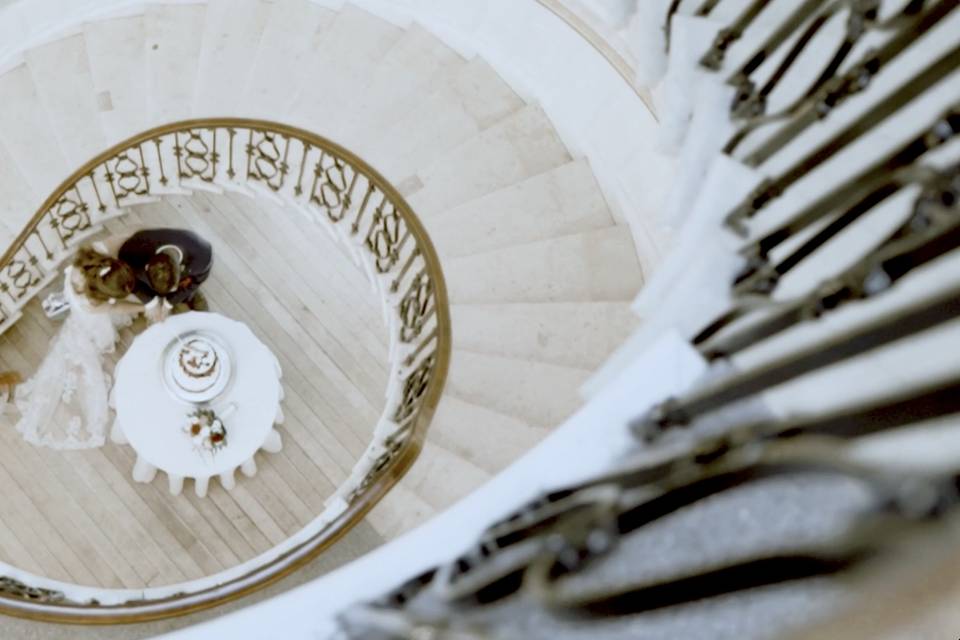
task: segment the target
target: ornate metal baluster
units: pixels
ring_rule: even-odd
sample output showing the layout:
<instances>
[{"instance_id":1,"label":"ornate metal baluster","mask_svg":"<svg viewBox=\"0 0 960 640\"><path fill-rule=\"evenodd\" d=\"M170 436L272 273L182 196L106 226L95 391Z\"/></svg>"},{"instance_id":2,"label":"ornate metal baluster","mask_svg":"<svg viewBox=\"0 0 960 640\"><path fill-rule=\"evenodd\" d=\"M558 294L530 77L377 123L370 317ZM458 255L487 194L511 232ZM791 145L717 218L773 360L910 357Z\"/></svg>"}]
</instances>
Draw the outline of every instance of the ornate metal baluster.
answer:
<instances>
[{"instance_id":1,"label":"ornate metal baluster","mask_svg":"<svg viewBox=\"0 0 960 640\"><path fill-rule=\"evenodd\" d=\"M401 321L400 334L400 340L405 343L409 343L419 337L427 320L435 312L433 291L433 281L422 271L413 280L407 292L401 300L399 306L399 316Z\"/></svg>"},{"instance_id":2,"label":"ornate metal baluster","mask_svg":"<svg viewBox=\"0 0 960 640\"><path fill-rule=\"evenodd\" d=\"M428 387L436 364L436 354L430 354L421 361L417 368L408 374L403 383L401 400L394 413L393 420L398 424L402 424L408 421L415 415L420 402Z\"/></svg>"},{"instance_id":3,"label":"ornate metal baluster","mask_svg":"<svg viewBox=\"0 0 960 640\"><path fill-rule=\"evenodd\" d=\"M306 161L309 153L312 149L311 143L300 140L303 148L301 160L298 173L297 182L294 188L294 195L298 197L303 194L303 177L307 162ZM321 160L323 156L323 154L321 150Z\"/></svg>"},{"instance_id":4,"label":"ornate metal baluster","mask_svg":"<svg viewBox=\"0 0 960 640\"><path fill-rule=\"evenodd\" d=\"M421 353L423 353L430 345L433 341L439 337L438 329L434 328L428 335L423 338L414 351L407 355L403 362L404 366L412 366Z\"/></svg>"},{"instance_id":5,"label":"ornate metal baluster","mask_svg":"<svg viewBox=\"0 0 960 640\"><path fill-rule=\"evenodd\" d=\"M421 251L419 247L416 247L411 253L391 283L390 290L393 293L397 292L403 279L412 266L415 260L421 256Z\"/></svg>"},{"instance_id":6,"label":"ornate metal baluster","mask_svg":"<svg viewBox=\"0 0 960 640\"><path fill-rule=\"evenodd\" d=\"M310 202L323 209L329 219L333 222L340 222L350 208L352 201L352 195L360 175L340 159L326 152L321 152L321 155L314 167L314 178L310 198ZM366 198L369 198L370 190L368 189L362 208L366 205ZM352 177L348 178L348 173L352 173Z\"/></svg>"},{"instance_id":7,"label":"ornate metal baluster","mask_svg":"<svg viewBox=\"0 0 960 640\"><path fill-rule=\"evenodd\" d=\"M98 211L104 213L107 207L103 201L99 192L99 188L96 181L95 173L96 169L91 169L86 177L90 180L93 189L98 202ZM105 173L109 174L104 164Z\"/></svg>"},{"instance_id":8,"label":"ornate metal baluster","mask_svg":"<svg viewBox=\"0 0 960 640\"><path fill-rule=\"evenodd\" d=\"M174 134L174 154L177 159L178 176L182 181L195 178L207 183L213 183L216 177L216 170L219 159L217 144L216 129L212 127L204 130L192 129L182 133L178 132ZM208 131L211 137L210 141L204 140L203 131Z\"/></svg>"},{"instance_id":9,"label":"ornate metal baluster","mask_svg":"<svg viewBox=\"0 0 960 640\"><path fill-rule=\"evenodd\" d=\"M134 196L147 196L150 192L149 182L147 178L149 171L145 164L141 145L137 145L138 154L134 156L131 149L124 150L114 157L112 167L109 161L105 163L106 173L106 178L111 188L117 206L123 206L124 201Z\"/></svg>"},{"instance_id":10,"label":"ornate metal baluster","mask_svg":"<svg viewBox=\"0 0 960 640\"><path fill-rule=\"evenodd\" d=\"M15 257L0 270L0 292L5 293L16 306L42 281L44 274L40 266L40 262L36 255L24 245L21 251L27 253L25 257Z\"/></svg>"},{"instance_id":11,"label":"ornate metal baluster","mask_svg":"<svg viewBox=\"0 0 960 640\"><path fill-rule=\"evenodd\" d=\"M232 127L227 128L228 134L228 166L227 175L231 180L236 176L236 172L234 168L234 140L236 136L236 129Z\"/></svg>"},{"instance_id":12,"label":"ornate metal baluster","mask_svg":"<svg viewBox=\"0 0 960 640\"><path fill-rule=\"evenodd\" d=\"M64 249L68 248L69 241L77 234L90 228L91 224L88 212L88 205L83 201L78 188L74 185L72 197L66 194L58 200L48 212L50 225L60 239Z\"/></svg>"},{"instance_id":13,"label":"ornate metal baluster","mask_svg":"<svg viewBox=\"0 0 960 640\"><path fill-rule=\"evenodd\" d=\"M400 250L410 236L410 231L403 222L394 205L385 198L375 210L364 244L373 255L377 271L381 274L389 272L398 260Z\"/></svg>"},{"instance_id":14,"label":"ornate metal baluster","mask_svg":"<svg viewBox=\"0 0 960 640\"><path fill-rule=\"evenodd\" d=\"M284 186L285 178L289 170L287 159L291 140L283 134L261 130L251 129L247 149L247 180L263 182L273 191L278 192Z\"/></svg>"},{"instance_id":15,"label":"ornate metal baluster","mask_svg":"<svg viewBox=\"0 0 960 640\"><path fill-rule=\"evenodd\" d=\"M162 139L158 137L153 140L155 147L157 158L160 174L160 184L163 186L167 186L168 180L165 174L165 170L163 162L163 156L161 148ZM173 134L175 138L177 134Z\"/></svg>"},{"instance_id":16,"label":"ornate metal baluster","mask_svg":"<svg viewBox=\"0 0 960 640\"><path fill-rule=\"evenodd\" d=\"M377 191L377 187L371 182L368 186L367 191L355 217L354 221L351 226L351 233L356 235L359 231L359 227L361 219L366 211L371 198L374 192Z\"/></svg>"}]
</instances>

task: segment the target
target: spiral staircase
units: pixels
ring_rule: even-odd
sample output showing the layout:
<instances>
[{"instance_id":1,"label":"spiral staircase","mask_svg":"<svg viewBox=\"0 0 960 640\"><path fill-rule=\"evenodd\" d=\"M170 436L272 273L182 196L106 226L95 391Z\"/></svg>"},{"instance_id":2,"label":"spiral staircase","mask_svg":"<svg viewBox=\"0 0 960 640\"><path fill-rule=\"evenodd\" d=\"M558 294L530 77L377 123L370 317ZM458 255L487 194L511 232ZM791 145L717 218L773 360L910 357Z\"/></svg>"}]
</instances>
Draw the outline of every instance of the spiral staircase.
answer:
<instances>
[{"instance_id":1,"label":"spiral staircase","mask_svg":"<svg viewBox=\"0 0 960 640\"><path fill-rule=\"evenodd\" d=\"M309 558L327 549L307 574L350 560L422 523L471 492L549 434L581 404L578 389L637 324L629 305L644 280L630 229L614 217L586 159L570 152L539 105L520 96L479 56L465 58L416 23L404 29L348 3L336 11L305 0L213 0L207 3L150 4L99 17L30 49L0 72L0 240L4 244L2 364L29 376L58 327L39 309L41 297L58 286L58 267L84 241L148 226L188 226L213 241L215 273L204 289L213 310L246 321L276 353L284 370L284 452L259 459L260 473L229 492L213 486L209 498L168 495L161 479L142 486L130 480L131 453L110 443L100 451L72 453L42 451L22 443L5 424L0 476L9 488L0 535L0 561L16 569L13 590L43 602L44 590L30 592L28 576L125 594L157 587L156 598L177 598L191 580L215 582L311 531ZM411 376L428 353L433 367L416 401L415 434L391 473L373 476ZM405 318L391 315L418 271L431 280L413 344L398 340ZM325 195L344 195L350 175L382 199L375 213L368 212L359 187L346 198L338 218ZM136 327L122 335L123 347L135 337Z\"/></svg>"}]
</instances>

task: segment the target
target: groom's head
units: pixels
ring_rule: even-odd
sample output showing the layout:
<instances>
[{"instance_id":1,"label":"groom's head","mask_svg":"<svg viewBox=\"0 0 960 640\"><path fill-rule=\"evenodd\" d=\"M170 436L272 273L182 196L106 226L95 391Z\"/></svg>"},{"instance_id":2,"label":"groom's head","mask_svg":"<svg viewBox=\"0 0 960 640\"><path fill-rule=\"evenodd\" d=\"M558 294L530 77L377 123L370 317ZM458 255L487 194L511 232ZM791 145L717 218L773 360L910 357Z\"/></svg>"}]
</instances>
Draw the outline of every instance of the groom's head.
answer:
<instances>
[{"instance_id":1,"label":"groom's head","mask_svg":"<svg viewBox=\"0 0 960 640\"><path fill-rule=\"evenodd\" d=\"M145 267L147 278L152 289L159 294L164 295L172 292L177 289L179 281L179 266L170 255L164 252L159 252L150 258Z\"/></svg>"}]
</instances>

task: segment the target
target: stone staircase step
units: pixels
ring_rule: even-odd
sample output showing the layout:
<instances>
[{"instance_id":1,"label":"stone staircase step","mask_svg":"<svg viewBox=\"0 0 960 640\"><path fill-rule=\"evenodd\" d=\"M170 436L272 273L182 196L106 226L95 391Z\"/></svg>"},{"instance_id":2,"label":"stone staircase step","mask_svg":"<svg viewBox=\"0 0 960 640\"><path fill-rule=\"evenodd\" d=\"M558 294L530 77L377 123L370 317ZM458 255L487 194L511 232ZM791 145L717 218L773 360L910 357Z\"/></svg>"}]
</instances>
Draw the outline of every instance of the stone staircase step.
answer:
<instances>
[{"instance_id":1,"label":"stone staircase step","mask_svg":"<svg viewBox=\"0 0 960 640\"><path fill-rule=\"evenodd\" d=\"M466 65L467 61L423 27L414 24L405 30L401 37L372 70L368 70L371 79L361 94L357 97L338 125L343 127L343 140L349 142L368 130L381 130L390 125L401 115L408 113L424 95L429 95L434 89L451 81Z\"/></svg>"},{"instance_id":2,"label":"stone staircase step","mask_svg":"<svg viewBox=\"0 0 960 640\"><path fill-rule=\"evenodd\" d=\"M352 113L364 89L372 81L372 70L376 69L383 58L404 33L401 29L352 5L346 5L331 23L324 34L324 44L312 61L309 80L301 85L298 93L290 102L289 108L284 110L285 119L295 124L335 139Z\"/></svg>"},{"instance_id":3,"label":"stone staircase step","mask_svg":"<svg viewBox=\"0 0 960 640\"><path fill-rule=\"evenodd\" d=\"M417 168L425 166L435 157L469 139L522 107L523 102L486 61L476 58L465 65L453 79L419 101L405 114L397 118L385 130L369 130L351 143L362 156L403 190L405 186L401 181L410 177Z\"/></svg>"},{"instance_id":4,"label":"stone staircase step","mask_svg":"<svg viewBox=\"0 0 960 640\"><path fill-rule=\"evenodd\" d=\"M432 443L428 440L424 445L419 457L403 480L404 487L415 494L434 509L440 511L447 508L480 486L490 478L491 474L458 455Z\"/></svg>"},{"instance_id":5,"label":"stone staircase step","mask_svg":"<svg viewBox=\"0 0 960 640\"><path fill-rule=\"evenodd\" d=\"M146 86L147 106L152 126L191 118L194 92L196 83L206 7L202 4L171 4L167 5L150 5L145 13L146 59Z\"/></svg>"},{"instance_id":6,"label":"stone staircase step","mask_svg":"<svg viewBox=\"0 0 960 640\"><path fill-rule=\"evenodd\" d=\"M450 308L454 330L454 348L474 352L523 359L594 371L630 334L641 320L631 312L628 301L616 302L579 302L454 305Z\"/></svg>"},{"instance_id":7,"label":"stone staircase step","mask_svg":"<svg viewBox=\"0 0 960 640\"><path fill-rule=\"evenodd\" d=\"M335 12L308 0L286 0L274 5L262 34L259 47L237 107L247 116L269 119L274 118L287 107L291 98L308 76L312 68L312 62L320 47L326 29L335 17Z\"/></svg>"},{"instance_id":8,"label":"stone staircase step","mask_svg":"<svg viewBox=\"0 0 960 640\"><path fill-rule=\"evenodd\" d=\"M257 49L275 3L264 0L208 0L192 108L194 117L233 115L241 115L243 107L241 99L243 89L256 57Z\"/></svg>"},{"instance_id":9,"label":"stone staircase step","mask_svg":"<svg viewBox=\"0 0 960 640\"><path fill-rule=\"evenodd\" d=\"M105 149L106 145L99 122L97 101L84 37L81 33L40 46L25 53L25 59L47 118L47 123L54 133L67 160L72 168L78 167Z\"/></svg>"},{"instance_id":10,"label":"stone staircase step","mask_svg":"<svg viewBox=\"0 0 960 640\"><path fill-rule=\"evenodd\" d=\"M18 236L26 222L33 213L35 208L39 206L42 196L34 192L22 174L15 159L7 150L0 140L0 194L4 194L0 199L0 242L5 249Z\"/></svg>"},{"instance_id":11,"label":"stone staircase step","mask_svg":"<svg viewBox=\"0 0 960 640\"><path fill-rule=\"evenodd\" d=\"M429 217L424 222L441 258L447 259L479 254L494 250L612 226L613 220L587 161L581 158L500 190Z\"/></svg>"},{"instance_id":12,"label":"stone staircase step","mask_svg":"<svg viewBox=\"0 0 960 640\"><path fill-rule=\"evenodd\" d=\"M448 260L444 267L451 302L455 304L482 303L618 301L631 299L644 283L629 230L622 225L594 231L500 249L482 254Z\"/></svg>"},{"instance_id":13,"label":"stone staircase step","mask_svg":"<svg viewBox=\"0 0 960 640\"><path fill-rule=\"evenodd\" d=\"M546 115L538 105L528 105L471 139L437 158L430 164L416 170L416 187L408 198L412 206L424 216L431 215L557 167L572 159Z\"/></svg>"},{"instance_id":14,"label":"stone staircase step","mask_svg":"<svg viewBox=\"0 0 960 640\"><path fill-rule=\"evenodd\" d=\"M558 425L580 406L579 386L590 376L589 370L573 368L493 355L454 350L446 390L457 397L504 414L516 417L531 425L550 428Z\"/></svg>"},{"instance_id":15,"label":"stone staircase step","mask_svg":"<svg viewBox=\"0 0 960 640\"><path fill-rule=\"evenodd\" d=\"M146 52L145 17L141 15L132 16L88 23L83 27L96 99L106 143L114 144L147 128L150 121L147 111L146 80L144 73Z\"/></svg>"},{"instance_id":16,"label":"stone staircase step","mask_svg":"<svg viewBox=\"0 0 960 640\"><path fill-rule=\"evenodd\" d=\"M71 171L70 166L50 128L48 120L27 66L23 63L0 76L0 139L19 168L20 172L32 191L42 201ZM15 221L11 219L11 225L23 227L42 202L37 201L26 211L21 212Z\"/></svg>"},{"instance_id":17,"label":"stone staircase step","mask_svg":"<svg viewBox=\"0 0 960 640\"><path fill-rule=\"evenodd\" d=\"M491 474L497 473L533 447L549 434L549 429L537 426L532 426L519 419L467 401L446 393L439 403L428 433L428 441L462 458L473 465Z\"/></svg>"},{"instance_id":18,"label":"stone staircase step","mask_svg":"<svg viewBox=\"0 0 960 640\"><path fill-rule=\"evenodd\" d=\"M428 521L436 512L428 503L402 484L398 484L367 514L366 519L378 534L386 540L394 539L406 532Z\"/></svg>"}]
</instances>

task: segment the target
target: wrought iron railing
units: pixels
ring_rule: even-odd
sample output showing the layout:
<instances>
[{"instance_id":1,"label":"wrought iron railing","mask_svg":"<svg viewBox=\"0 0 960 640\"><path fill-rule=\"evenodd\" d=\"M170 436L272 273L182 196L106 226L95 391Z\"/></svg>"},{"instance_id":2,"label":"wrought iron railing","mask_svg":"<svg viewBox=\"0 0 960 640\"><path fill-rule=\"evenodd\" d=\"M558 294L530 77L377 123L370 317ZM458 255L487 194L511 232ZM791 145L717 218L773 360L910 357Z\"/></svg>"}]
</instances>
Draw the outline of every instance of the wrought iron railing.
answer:
<instances>
[{"instance_id":1,"label":"wrought iron railing","mask_svg":"<svg viewBox=\"0 0 960 640\"><path fill-rule=\"evenodd\" d=\"M960 505L960 465L935 450L954 444L918 427L945 419L954 432L960 424L960 368L936 363L938 351L950 353L960 318L960 146L958 0L804 0L795 4L749 0L721 27L713 43L674 40L674 46L703 47L696 76L681 68L674 79L697 98L681 158L677 190L703 185L705 192L686 210L679 247L637 301L655 322L639 336L650 341L669 330L690 340L684 358L696 351L709 374L654 404L623 425L595 425L594 438L621 426L634 434L637 446L589 481L553 488L477 532L475 544L372 599L340 612L338 640L435 634L471 637L674 637L692 629L710 635L709 619L718 617L717 636L728 632L730 621L749 610L754 627L737 625L737 634L788 637L778 614L762 619L764 588L841 577L865 588L897 558L917 564L915 549L937 547L923 562L952 567ZM769 499L742 494L768 480L801 476L855 484L867 498L833 521L839 528L811 542L800 533L805 518L844 500L808 484L790 497L795 527L778 532L775 522L788 511ZM738 514L737 535L755 541L751 552L710 531L721 510L703 505L709 498ZM663 21L669 36L674 15L708 17L724 0L670 1ZM846 582L816 601L809 591L799 620L834 614L838 591L857 592ZM864 456L872 437L893 432L927 446L919 453L898 443ZM648 545L635 540L705 532L694 544ZM810 42L837 15L846 19L844 32ZM700 515L672 529L663 522L701 504ZM639 388L662 368L658 359L633 383ZM662 554L677 554L679 569L666 571ZM700 566L691 566L685 552L701 553L710 548ZM749 27L765 20L765 34L751 39ZM887 38L871 49L860 45L877 33ZM842 154L868 136L873 146ZM584 411L580 417L618 415L613 411ZM801 138L815 123L824 135ZM791 390L800 398L780 411ZM900 608L885 588L882 601ZM907 63L921 49L931 55ZM911 112L922 100L928 113ZM671 607L668 614L638 618Z\"/></svg>"},{"instance_id":2,"label":"wrought iron railing","mask_svg":"<svg viewBox=\"0 0 960 640\"><path fill-rule=\"evenodd\" d=\"M60 273L61 267L77 246L101 230L103 222L122 215L128 207L195 190L232 191L279 200L325 226L365 272L383 302L390 343L390 374L385 407L368 449L314 523L310 538L277 550L273 559L242 574L192 592L189 583L164 590L168 595L149 589L138 596L117 596L115 604L101 598L83 601L39 578L35 585L21 575L0 579L0 611L68 621L136 621L206 607L243 594L280 578L310 560L355 524L396 483L417 456L445 380L451 346L450 319L443 276L432 243L404 198L375 170L345 148L312 133L281 124L257 120L219 118L178 122L149 130L111 148L84 165L51 194L0 260L0 333L11 326L29 301Z\"/></svg>"}]
</instances>

